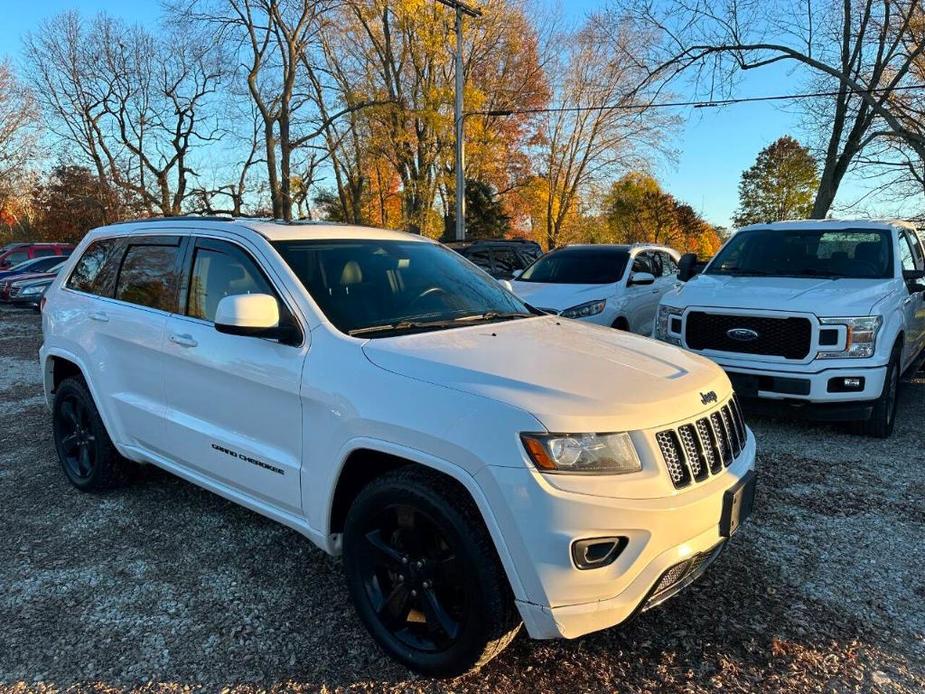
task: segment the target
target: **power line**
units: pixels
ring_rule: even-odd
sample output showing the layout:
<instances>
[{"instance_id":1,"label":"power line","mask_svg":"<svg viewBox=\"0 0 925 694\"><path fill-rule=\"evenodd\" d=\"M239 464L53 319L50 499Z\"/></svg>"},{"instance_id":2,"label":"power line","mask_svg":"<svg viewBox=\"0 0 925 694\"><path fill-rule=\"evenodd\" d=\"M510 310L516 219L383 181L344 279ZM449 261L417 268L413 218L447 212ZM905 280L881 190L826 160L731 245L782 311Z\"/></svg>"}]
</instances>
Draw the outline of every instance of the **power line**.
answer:
<instances>
[{"instance_id":1,"label":"power line","mask_svg":"<svg viewBox=\"0 0 925 694\"><path fill-rule=\"evenodd\" d=\"M705 108L713 108L744 103L795 100L838 96L847 91L856 94L873 94L885 92L925 89L925 84L909 85L861 90L844 90L811 92L783 95L774 95L703 101L656 102L648 104L616 104L597 106L554 107L523 109L501 109L466 112L467 116L481 115L486 116L507 116L517 114L529 114L623 110L643 110L657 108L677 108L682 107Z\"/></svg>"}]
</instances>

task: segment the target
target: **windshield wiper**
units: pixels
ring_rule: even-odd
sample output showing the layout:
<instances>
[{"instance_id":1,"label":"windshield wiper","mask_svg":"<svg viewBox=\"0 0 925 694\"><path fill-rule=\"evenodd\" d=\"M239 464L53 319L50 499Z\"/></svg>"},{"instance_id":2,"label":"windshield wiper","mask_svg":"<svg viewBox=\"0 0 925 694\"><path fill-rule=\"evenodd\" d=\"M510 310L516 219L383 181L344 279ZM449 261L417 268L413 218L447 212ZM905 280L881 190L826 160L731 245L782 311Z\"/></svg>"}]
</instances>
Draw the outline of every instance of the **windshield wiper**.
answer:
<instances>
[{"instance_id":1,"label":"windshield wiper","mask_svg":"<svg viewBox=\"0 0 925 694\"><path fill-rule=\"evenodd\" d=\"M355 336L385 332L402 332L412 330L438 329L452 327L457 327L462 323L469 323L508 320L518 318L533 317L530 313L487 311L483 313L464 316L454 318L424 321L406 320L357 328L348 331L348 335Z\"/></svg>"},{"instance_id":2,"label":"windshield wiper","mask_svg":"<svg viewBox=\"0 0 925 694\"><path fill-rule=\"evenodd\" d=\"M397 322L368 326L354 329L348 331L349 335L354 336L384 332L401 332L409 330L426 329L437 329L454 325L453 321L442 320L428 321L420 321L402 320Z\"/></svg>"},{"instance_id":3,"label":"windshield wiper","mask_svg":"<svg viewBox=\"0 0 925 694\"><path fill-rule=\"evenodd\" d=\"M767 271L757 270L742 270L734 268L718 272L717 274L725 274L733 276L740 276L747 277L751 276L755 277L760 276L770 276L775 274Z\"/></svg>"},{"instance_id":4,"label":"windshield wiper","mask_svg":"<svg viewBox=\"0 0 925 694\"><path fill-rule=\"evenodd\" d=\"M452 319L452 322L458 323L463 322L468 322L493 321L532 317L535 314L518 312L487 311L483 313L464 316Z\"/></svg>"}]
</instances>

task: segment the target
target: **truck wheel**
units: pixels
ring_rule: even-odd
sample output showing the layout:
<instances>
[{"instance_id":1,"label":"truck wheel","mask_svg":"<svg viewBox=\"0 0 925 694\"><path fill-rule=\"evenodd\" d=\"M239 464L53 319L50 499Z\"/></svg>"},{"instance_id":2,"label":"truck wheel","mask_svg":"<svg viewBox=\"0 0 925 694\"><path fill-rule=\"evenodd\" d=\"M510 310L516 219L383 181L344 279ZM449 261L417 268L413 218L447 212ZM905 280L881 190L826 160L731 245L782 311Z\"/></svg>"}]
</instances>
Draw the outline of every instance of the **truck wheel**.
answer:
<instances>
[{"instance_id":1,"label":"truck wheel","mask_svg":"<svg viewBox=\"0 0 925 694\"><path fill-rule=\"evenodd\" d=\"M126 481L129 466L116 451L101 419L92 397L82 378L72 377L63 381L57 388L53 405L53 434L58 457L67 478L77 489L87 492L110 488Z\"/></svg>"},{"instance_id":2,"label":"truck wheel","mask_svg":"<svg viewBox=\"0 0 925 694\"><path fill-rule=\"evenodd\" d=\"M891 437L894 427L900 377L900 349L898 345L894 350L887 371L886 377L881 395L875 402L872 413L869 419L860 423L860 433L877 438L885 439Z\"/></svg>"},{"instance_id":3,"label":"truck wheel","mask_svg":"<svg viewBox=\"0 0 925 694\"><path fill-rule=\"evenodd\" d=\"M512 641L520 626L507 580L477 509L451 482L428 470L409 466L379 477L362 490L347 513L343 541L343 556L347 585L358 614L380 646L408 668L430 676L452 676L478 668L500 653Z\"/></svg>"}]
</instances>

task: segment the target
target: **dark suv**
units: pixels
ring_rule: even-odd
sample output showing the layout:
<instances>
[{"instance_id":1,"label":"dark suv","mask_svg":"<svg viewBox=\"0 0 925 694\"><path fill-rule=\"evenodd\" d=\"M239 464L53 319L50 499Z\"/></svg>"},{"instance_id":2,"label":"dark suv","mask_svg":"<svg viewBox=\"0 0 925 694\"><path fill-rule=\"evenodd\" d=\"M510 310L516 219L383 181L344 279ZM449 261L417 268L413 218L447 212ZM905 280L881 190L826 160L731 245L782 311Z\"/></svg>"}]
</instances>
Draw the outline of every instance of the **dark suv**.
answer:
<instances>
[{"instance_id":1,"label":"dark suv","mask_svg":"<svg viewBox=\"0 0 925 694\"><path fill-rule=\"evenodd\" d=\"M499 239L492 240L452 241L445 244L498 279L512 279L516 271L524 269L543 254L542 250L536 242L524 239Z\"/></svg>"},{"instance_id":2,"label":"dark suv","mask_svg":"<svg viewBox=\"0 0 925 694\"><path fill-rule=\"evenodd\" d=\"M52 242L48 243L17 243L9 244L0 249L0 271L7 270L27 260L49 256L68 256L74 248L73 244Z\"/></svg>"}]
</instances>

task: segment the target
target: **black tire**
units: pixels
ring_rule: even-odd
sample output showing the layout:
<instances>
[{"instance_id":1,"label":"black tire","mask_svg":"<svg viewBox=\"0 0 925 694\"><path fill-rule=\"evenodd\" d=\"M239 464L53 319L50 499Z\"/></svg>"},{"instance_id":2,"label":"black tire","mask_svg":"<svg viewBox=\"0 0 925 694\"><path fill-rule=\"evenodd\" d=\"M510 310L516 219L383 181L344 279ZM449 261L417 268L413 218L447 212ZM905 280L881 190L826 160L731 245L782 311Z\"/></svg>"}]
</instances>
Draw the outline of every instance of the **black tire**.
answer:
<instances>
[{"instance_id":1,"label":"black tire","mask_svg":"<svg viewBox=\"0 0 925 694\"><path fill-rule=\"evenodd\" d=\"M454 676L480 667L500 653L516 635L520 625L507 579L480 515L466 493L453 482L427 469L407 466L376 479L362 490L347 513L343 541L344 568L349 591L359 616L381 648L410 669L431 676Z\"/></svg>"},{"instance_id":2,"label":"black tire","mask_svg":"<svg viewBox=\"0 0 925 694\"><path fill-rule=\"evenodd\" d=\"M629 331L629 325L627 320L622 317L618 317L612 324L612 328L623 331Z\"/></svg>"},{"instance_id":3,"label":"black tire","mask_svg":"<svg viewBox=\"0 0 925 694\"><path fill-rule=\"evenodd\" d=\"M53 428L55 445L60 463L70 483L79 490L89 492L112 488L125 482L128 478L128 462L121 458L114 446L102 421L86 383L79 377L70 377L57 386L53 406Z\"/></svg>"},{"instance_id":4,"label":"black tire","mask_svg":"<svg viewBox=\"0 0 925 694\"><path fill-rule=\"evenodd\" d=\"M858 423L857 429L858 433L875 438L885 439L890 437L893 433L900 380L901 345L897 345L894 349L889 363L882 393L875 403L869 419Z\"/></svg>"}]
</instances>

